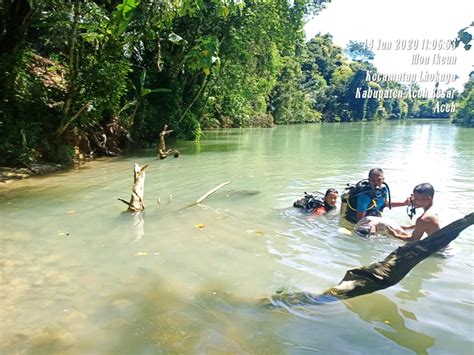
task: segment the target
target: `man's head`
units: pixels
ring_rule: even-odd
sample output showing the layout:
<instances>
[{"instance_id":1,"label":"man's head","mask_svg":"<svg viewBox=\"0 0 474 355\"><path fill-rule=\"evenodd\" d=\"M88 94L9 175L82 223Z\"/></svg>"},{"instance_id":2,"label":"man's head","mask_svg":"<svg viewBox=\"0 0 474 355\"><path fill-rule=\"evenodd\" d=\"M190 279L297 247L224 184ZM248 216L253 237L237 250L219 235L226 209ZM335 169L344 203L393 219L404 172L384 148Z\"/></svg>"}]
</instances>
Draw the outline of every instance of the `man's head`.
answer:
<instances>
[{"instance_id":1,"label":"man's head","mask_svg":"<svg viewBox=\"0 0 474 355\"><path fill-rule=\"evenodd\" d=\"M370 186L371 184L372 189L380 188L383 186L384 182L384 174L382 169L378 168L374 168L369 171L369 177L368 175Z\"/></svg>"},{"instance_id":2,"label":"man's head","mask_svg":"<svg viewBox=\"0 0 474 355\"><path fill-rule=\"evenodd\" d=\"M333 207L336 206L338 195L339 197L339 194L337 190L333 188L329 188L326 192L325 195L324 200L327 206Z\"/></svg>"},{"instance_id":3,"label":"man's head","mask_svg":"<svg viewBox=\"0 0 474 355\"><path fill-rule=\"evenodd\" d=\"M432 203L434 195L434 189L432 185L428 183L424 183L417 185L413 190L413 198L414 204L417 208L430 206Z\"/></svg>"}]
</instances>

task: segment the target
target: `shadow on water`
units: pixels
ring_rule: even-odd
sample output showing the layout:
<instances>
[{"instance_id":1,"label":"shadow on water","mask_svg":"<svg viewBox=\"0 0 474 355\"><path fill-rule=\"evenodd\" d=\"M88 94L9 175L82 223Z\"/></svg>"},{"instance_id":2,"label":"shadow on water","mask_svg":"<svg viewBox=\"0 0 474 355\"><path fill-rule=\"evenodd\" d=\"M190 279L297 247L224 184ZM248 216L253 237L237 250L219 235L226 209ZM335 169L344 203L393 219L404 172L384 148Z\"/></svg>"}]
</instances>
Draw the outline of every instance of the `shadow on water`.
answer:
<instances>
[{"instance_id":1,"label":"shadow on water","mask_svg":"<svg viewBox=\"0 0 474 355\"><path fill-rule=\"evenodd\" d=\"M403 347L411 350L418 354L428 354L427 350L435 344L435 338L409 328L406 324L405 317L409 318L413 321L417 321L415 314L410 312L398 309L397 305L384 295L375 293L369 295L358 297L343 301L348 310L358 315L360 319L367 323L372 324L375 331L399 345Z\"/></svg>"},{"instance_id":2,"label":"shadow on water","mask_svg":"<svg viewBox=\"0 0 474 355\"><path fill-rule=\"evenodd\" d=\"M101 301L102 305L87 316L89 324L87 332L63 328L61 324L40 329L31 330L28 334L16 334L4 343L5 349L0 348L0 352L31 354L39 355L44 354L146 354L195 353L201 354L216 353L260 353L283 354L284 345L276 334L277 324L286 324L289 314L281 312L270 312L256 305L254 301L239 300L227 293L219 290L222 285L209 285L197 293L187 293L185 286L182 293L174 291L177 287L159 279L152 271L143 269L140 280L129 280L130 284L126 291L112 294ZM137 285L147 285L141 288L132 287Z\"/></svg>"},{"instance_id":3,"label":"shadow on water","mask_svg":"<svg viewBox=\"0 0 474 355\"><path fill-rule=\"evenodd\" d=\"M111 354L167 354L171 353L202 354L232 353L267 354L284 354L303 350L311 352L327 350L328 344L319 344L306 334L313 327L323 327L324 323L333 316L341 316L342 303L290 309L269 307L266 299L248 298L238 297L225 291L226 287L219 281L215 282L209 281L197 293L187 287L161 278L151 269L142 267L136 277L128 278L124 275L118 275L124 287L121 291L111 293L99 298L98 306L82 317L77 317L77 324L65 327L60 323L43 328L32 330L27 334L16 334L4 344L9 353L40 354L82 354L86 353ZM303 331L305 335L295 344L294 336ZM329 334L333 328L329 327L321 331ZM83 327L82 323L88 323L87 328Z\"/></svg>"},{"instance_id":4,"label":"shadow on water","mask_svg":"<svg viewBox=\"0 0 474 355\"><path fill-rule=\"evenodd\" d=\"M297 350L289 340L293 337L291 333L305 327L313 328L317 324L324 328L327 319L340 317L343 305L365 322L372 326L374 331L401 346L420 354L426 354L428 349L434 345L436 339L408 327L406 318L416 322L416 316L412 313L398 309L397 305L388 298L379 294L358 297L333 304L277 308L269 306L266 300L244 299L238 298L222 290L222 284L209 284L197 293L188 293L185 286L180 294L176 292L176 286L159 279L152 271L143 268L140 283L129 279L130 287L125 291L113 294L104 299L102 306L88 316L94 327L89 328L90 333L80 335L63 330L60 325L44 329L33 335L16 334L7 345L10 352L31 354L74 353L147 354L182 353L221 353L282 354ZM323 351L327 345L316 345L310 341L302 339L298 347L304 346L305 351ZM147 286L139 289L132 287L138 284ZM267 305L262 307L262 301Z\"/></svg>"},{"instance_id":5,"label":"shadow on water","mask_svg":"<svg viewBox=\"0 0 474 355\"><path fill-rule=\"evenodd\" d=\"M147 288L114 295L105 308L94 316L95 320L109 332L114 333L115 344L110 342L99 344L105 353L122 354L190 353L264 353L281 354L284 346L276 335L277 324L285 323L284 318L288 318L288 313L270 313L260 307L253 301L240 300L221 290L223 285L210 284L197 293L187 293L184 286L181 294L171 291L175 287L168 284L151 273L146 278ZM94 348L97 349L98 344L94 343Z\"/></svg>"}]
</instances>

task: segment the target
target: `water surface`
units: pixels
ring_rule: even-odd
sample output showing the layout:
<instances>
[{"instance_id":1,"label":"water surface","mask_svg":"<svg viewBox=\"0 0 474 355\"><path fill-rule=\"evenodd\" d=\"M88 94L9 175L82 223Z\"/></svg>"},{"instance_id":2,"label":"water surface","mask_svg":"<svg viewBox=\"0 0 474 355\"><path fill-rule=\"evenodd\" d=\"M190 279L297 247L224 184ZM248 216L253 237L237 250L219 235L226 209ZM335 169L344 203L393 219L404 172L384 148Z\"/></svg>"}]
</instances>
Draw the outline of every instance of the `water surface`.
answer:
<instances>
[{"instance_id":1,"label":"water surface","mask_svg":"<svg viewBox=\"0 0 474 355\"><path fill-rule=\"evenodd\" d=\"M157 160L154 150L132 157L96 160L66 172L0 185L1 247L0 352L27 354L135 354L180 353L207 354L223 353L280 354L326 353L467 354L473 353L473 253L474 227L463 232L447 251L424 260L399 284L379 292L345 301L310 307L268 309L257 306L257 300L282 290L319 292L339 282L347 269L382 259L403 242L382 235L370 240L359 238L337 214L323 217L306 216L290 205L306 191L322 191L331 186L343 191L344 185L362 180L374 165L383 168L394 200L404 200L416 184L429 181L436 189L435 201L446 224L474 210L474 131L445 123L427 121L288 126L268 129L241 129L207 132L201 143L176 142L182 157ZM148 164L145 187L146 211L140 217L123 213L126 206L116 198L129 199L134 163ZM184 208L214 187L226 181L232 182L196 206ZM403 207L384 213L402 224L412 223Z\"/></svg>"}]
</instances>

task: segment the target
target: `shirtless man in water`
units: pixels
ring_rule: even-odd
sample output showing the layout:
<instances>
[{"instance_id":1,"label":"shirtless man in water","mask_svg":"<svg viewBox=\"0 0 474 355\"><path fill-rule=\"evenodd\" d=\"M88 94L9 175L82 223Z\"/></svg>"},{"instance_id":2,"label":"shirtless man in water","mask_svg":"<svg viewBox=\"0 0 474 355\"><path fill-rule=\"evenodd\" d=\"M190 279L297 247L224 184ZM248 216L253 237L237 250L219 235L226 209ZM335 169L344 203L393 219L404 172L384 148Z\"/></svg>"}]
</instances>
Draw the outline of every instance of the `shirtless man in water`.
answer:
<instances>
[{"instance_id":1,"label":"shirtless man in water","mask_svg":"<svg viewBox=\"0 0 474 355\"><path fill-rule=\"evenodd\" d=\"M417 220L415 226L402 227L403 231L395 229L388 225L386 227L391 235L399 239L409 242L420 240L425 232L428 236L440 229L440 223L439 218L433 207L434 187L428 183L424 183L416 186L413 191L412 200L416 208L423 208L423 213ZM411 234L407 230L414 230Z\"/></svg>"}]
</instances>

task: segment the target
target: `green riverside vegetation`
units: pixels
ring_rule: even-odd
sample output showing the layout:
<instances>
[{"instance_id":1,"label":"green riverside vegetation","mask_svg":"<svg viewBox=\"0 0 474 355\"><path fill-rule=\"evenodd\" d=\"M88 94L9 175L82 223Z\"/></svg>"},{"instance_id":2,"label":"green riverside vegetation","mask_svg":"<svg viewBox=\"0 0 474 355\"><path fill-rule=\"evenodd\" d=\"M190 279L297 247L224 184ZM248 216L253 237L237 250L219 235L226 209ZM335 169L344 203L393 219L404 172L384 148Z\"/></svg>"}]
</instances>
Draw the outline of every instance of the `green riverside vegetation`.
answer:
<instances>
[{"instance_id":1,"label":"green riverside vegetation","mask_svg":"<svg viewBox=\"0 0 474 355\"><path fill-rule=\"evenodd\" d=\"M326 0L162 0L150 1L128 0L5 0L1 2L0 59L0 164L19 165L39 160L57 162L70 162L75 155L114 155L128 147L148 147L157 145L164 124L168 124L174 135L182 139L199 139L203 129L230 127L269 126L313 122L338 122L425 117L448 118L450 113L433 111L434 105L452 102L453 98L427 99L376 96L383 92L396 92L409 89L394 81L371 81L369 76L378 72L371 62L375 56L360 43L352 41L343 49L334 45L330 35L318 35L306 43L303 27L306 20L324 7ZM454 118L458 123L469 123L473 114L473 81L472 77L459 97ZM410 90L420 90L415 84Z\"/></svg>"}]
</instances>

